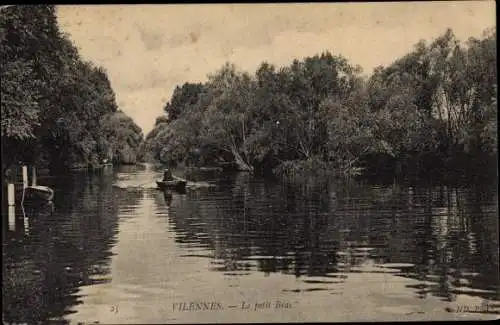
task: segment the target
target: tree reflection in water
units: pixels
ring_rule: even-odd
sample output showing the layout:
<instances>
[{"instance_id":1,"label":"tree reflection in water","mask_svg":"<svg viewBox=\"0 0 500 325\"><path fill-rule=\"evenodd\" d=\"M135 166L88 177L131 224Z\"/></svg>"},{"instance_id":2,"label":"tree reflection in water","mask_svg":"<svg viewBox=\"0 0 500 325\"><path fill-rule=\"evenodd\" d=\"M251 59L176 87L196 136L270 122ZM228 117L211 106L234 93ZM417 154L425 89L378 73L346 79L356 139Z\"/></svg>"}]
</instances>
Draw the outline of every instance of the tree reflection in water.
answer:
<instances>
[{"instance_id":1,"label":"tree reflection in water","mask_svg":"<svg viewBox=\"0 0 500 325\"><path fill-rule=\"evenodd\" d=\"M498 279L493 270L498 269L497 236L494 231L497 207L495 191L491 188L479 188L471 186L443 186L396 183L378 185L354 181L343 183L327 181L279 182L267 181L240 174L234 180L216 189L202 189L188 193L181 204L173 204L170 214L177 234L177 242L192 247L211 248L212 270L240 275L256 270L269 274L275 272L304 277L305 281L312 277L339 277L350 272L391 272L396 275L420 280L420 284L412 286L417 296L424 299L429 293L452 302L457 294L465 293L484 298L498 299Z\"/></svg>"},{"instance_id":2,"label":"tree reflection in water","mask_svg":"<svg viewBox=\"0 0 500 325\"><path fill-rule=\"evenodd\" d=\"M418 280L417 284L408 286L421 300L432 294L450 302L460 294L498 300L498 269L497 196L496 187L453 184L428 184L396 182L372 183L356 180L345 182L327 180L275 181L253 178L248 175L224 176L215 187L198 188L181 195L175 192L163 194L151 189L125 189L112 187L116 174L88 175L82 174L39 181L56 189L53 207L25 209L26 217L18 210L13 228L9 223L4 206L3 297L4 321L20 323L61 319L83 301L78 289L84 286L109 281L111 252L116 240L118 219L135 218L140 205L147 191L155 191L153 197L157 207L166 207L156 217L169 218L167 232L175 235L175 240L182 257L208 258L209 270L222 273L227 278L236 279L261 272L265 275L279 274L296 278L296 286L282 290L292 292L311 292L322 290L334 295L342 292L344 284L353 273L388 273L393 277L406 277ZM156 175L143 171L137 176L140 183Z\"/></svg>"},{"instance_id":3,"label":"tree reflection in water","mask_svg":"<svg viewBox=\"0 0 500 325\"><path fill-rule=\"evenodd\" d=\"M4 321L19 323L36 323L40 321L59 320L63 323L62 316L72 312L72 307L80 303L79 287L109 281L109 264L117 228L117 217L118 207L114 200L139 200L130 193L121 193L112 187L112 175L94 175L78 174L70 176L39 180L57 190L53 204L40 207L26 207L24 216L21 209L17 210L16 231L6 233L4 237L3 272L3 305ZM26 232L21 222L26 220L30 223Z\"/></svg>"}]
</instances>

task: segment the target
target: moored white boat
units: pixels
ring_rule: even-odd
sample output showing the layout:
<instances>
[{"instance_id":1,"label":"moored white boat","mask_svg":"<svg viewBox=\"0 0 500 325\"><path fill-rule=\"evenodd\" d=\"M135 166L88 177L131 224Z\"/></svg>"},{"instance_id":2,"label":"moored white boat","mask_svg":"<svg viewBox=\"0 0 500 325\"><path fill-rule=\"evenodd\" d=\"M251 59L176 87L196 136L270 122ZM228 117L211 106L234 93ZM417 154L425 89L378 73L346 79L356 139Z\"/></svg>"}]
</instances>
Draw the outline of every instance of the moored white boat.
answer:
<instances>
[{"instance_id":1,"label":"moored white boat","mask_svg":"<svg viewBox=\"0 0 500 325\"><path fill-rule=\"evenodd\" d=\"M35 186L30 186L26 187L25 192L25 199L33 200L37 200L50 201L53 199L54 195L54 191L50 188L46 186L42 186L34 185Z\"/></svg>"}]
</instances>

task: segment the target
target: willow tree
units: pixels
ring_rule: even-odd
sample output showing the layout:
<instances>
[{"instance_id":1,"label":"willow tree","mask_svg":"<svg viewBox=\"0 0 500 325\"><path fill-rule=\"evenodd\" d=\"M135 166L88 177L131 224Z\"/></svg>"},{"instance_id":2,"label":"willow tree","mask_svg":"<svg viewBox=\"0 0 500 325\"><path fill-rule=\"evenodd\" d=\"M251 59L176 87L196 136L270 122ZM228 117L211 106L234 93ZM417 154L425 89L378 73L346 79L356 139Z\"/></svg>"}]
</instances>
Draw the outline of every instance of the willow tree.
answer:
<instances>
[{"instance_id":1,"label":"willow tree","mask_svg":"<svg viewBox=\"0 0 500 325\"><path fill-rule=\"evenodd\" d=\"M143 136L141 128L128 116L121 111L118 111L104 116L100 124L102 139L101 145L102 149L105 153L104 157L116 163L131 164L137 163L141 155L140 147L143 141Z\"/></svg>"},{"instance_id":2,"label":"willow tree","mask_svg":"<svg viewBox=\"0 0 500 325\"><path fill-rule=\"evenodd\" d=\"M210 75L207 85L212 95L212 99L205 112L202 127L203 136L205 141L223 151L230 153L241 170L249 171L253 171L251 152L245 145L246 140L250 133L248 113L252 108L253 104L254 94L253 96L254 83L250 75L237 71L235 66L231 64L225 64L217 73Z\"/></svg>"}]
</instances>

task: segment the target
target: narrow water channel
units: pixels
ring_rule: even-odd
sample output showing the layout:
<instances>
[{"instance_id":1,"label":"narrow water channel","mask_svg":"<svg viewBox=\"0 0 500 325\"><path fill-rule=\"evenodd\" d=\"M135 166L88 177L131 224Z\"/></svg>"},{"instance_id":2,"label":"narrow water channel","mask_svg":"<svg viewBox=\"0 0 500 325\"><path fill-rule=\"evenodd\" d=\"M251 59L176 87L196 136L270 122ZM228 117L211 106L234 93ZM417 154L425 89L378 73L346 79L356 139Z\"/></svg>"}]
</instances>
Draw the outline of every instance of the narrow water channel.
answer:
<instances>
[{"instance_id":1,"label":"narrow water channel","mask_svg":"<svg viewBox=\"0 0 500 325\"><path fill-rule=\"evenodd\" d=\"M292 184L251 178L242 174L225 177L214 175L199 176L199 182L183 193L167 195L155 188L154 180L161 177L161 173L148 167L117 167L95 175L81 174L38 180L56 189L54 205L33 209L16 209L14 217L3 211L3 322L32 323L40 320L57 323L97 322L104 323L137 323L362 321L473 319L498 319L499 307L498 258L498 208L496 187L470 184L453 186L437 184L428 185L347 183ZM457 310L465 306L472 310Z\"/></svg>"}]
</instances>

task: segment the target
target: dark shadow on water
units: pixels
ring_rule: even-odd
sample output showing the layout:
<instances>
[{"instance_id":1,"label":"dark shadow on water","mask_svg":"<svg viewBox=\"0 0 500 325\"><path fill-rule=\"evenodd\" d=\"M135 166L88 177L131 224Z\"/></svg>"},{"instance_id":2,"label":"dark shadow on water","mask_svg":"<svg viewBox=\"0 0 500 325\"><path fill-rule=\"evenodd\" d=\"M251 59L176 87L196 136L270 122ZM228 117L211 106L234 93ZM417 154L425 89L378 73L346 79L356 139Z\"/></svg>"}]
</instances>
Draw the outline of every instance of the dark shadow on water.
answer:
<instances>
[{"instance_id":1,"label":"dark shadow on water","mask_svg":"<svg viewBox=\"0 0 500 325\"><path fill-rule=\"evenodd\" d=\"M102 283L104 278L109 277L109 264L117 230L118 202L134 200L130 196L125 197L112 187L113 175L92 175L84 173L40 179L40 183L52 187L55 191L54 204L42 206L25 206L24 213L18 205L16 213L14 230L3 231L3 318L5 322L22 323L58 323L65 324L68 322L59 319L74 312L74 307L81 303L81 296L77 295L81 286ZM9 220L7 211L2 210L3 221Z\"/></svg>"}]
</instances>

